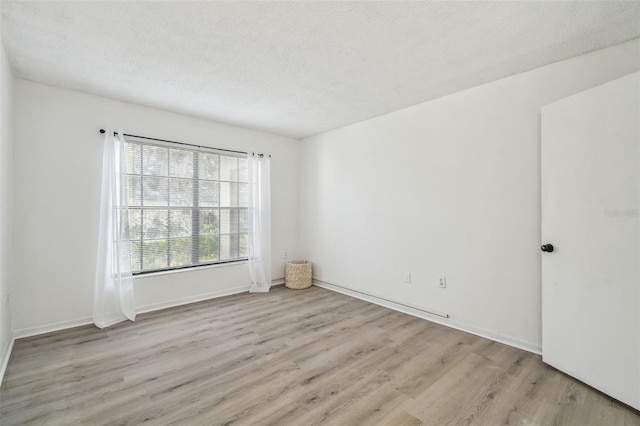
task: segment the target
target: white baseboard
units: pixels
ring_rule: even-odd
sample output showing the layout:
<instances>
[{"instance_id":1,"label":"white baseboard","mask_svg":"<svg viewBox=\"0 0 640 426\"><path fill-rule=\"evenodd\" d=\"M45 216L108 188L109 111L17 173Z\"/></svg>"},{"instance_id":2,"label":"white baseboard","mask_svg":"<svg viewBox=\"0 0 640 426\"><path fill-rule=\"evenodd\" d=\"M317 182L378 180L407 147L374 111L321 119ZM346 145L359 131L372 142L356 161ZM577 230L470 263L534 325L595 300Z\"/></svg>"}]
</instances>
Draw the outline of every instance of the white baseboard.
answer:
<instances>
[{"instance_id":1,"label":"white baseboard","mask_svg":"<svg viewBox=\"0 0 640 426\"><path fill-rule=\"evenodd\" d=\"M166 301L144 305L136 307L136 314L144 313L197 302L225 296L247 292L251 286L247 285L228 289ZM93 323L93 317L86 317L77 319L64 321L43 325L23 328L14 330L13 333L14 339L23 338L86 325ZM272 280L272 286L284 284L284 277Z\"/></svg>"},{"instance_id":2,"label":"white baseboard","mask_svg":"<svg viewBox=\"0 0 640 426\"><path fill-rule=\"evenodd\" d=\"M24 338L56 331L87 325L93 323L93 317L85 317L71 320L67 320L54 323L18 329L13 330L13 335L15 339Z\"/></svg>"},{"instance_id":3,"label":"white baseboard","mask_svg":"<svg viewBox=\"0 0 640 426\"><path fill-rule=\"evenodd\" d=\"M6 349L5 347L4 355L2 359L2 363L0 367L0 386L1 386L6 370L12 350L14 345L15 339L15 337L12 337L8 343Z\"/></svg>"},{"instance_id":4,"label":"white baseboard","mask_svg":"<svg viewBox=\"0 0 640 426\"><path fill-rule=\"evenodd\" d=\"M240 286L232 288L191 296L155 303L140 306L136 307L136 314L145 313L170 308L188 304L226 296L246 292L249 290L249 286Z\"/></svg>"},{"instance_id":5,"label":"white baseboard","mask_svg":"<svg viewBox=\"0 0 640 426\"><path fill-rule=\"evenodd\" d=\"M202 301L241 293L249 291L250 285L246 285L228 289L192 296L151 304L144 305L136 307L136 314L150 312L169 308ZM272 286L284 284L284 277L272 280Z\"/></svg>"},{"instance_id":6,"label":"white baseboard","mask_svg":"<svg viewBox=\"0 0 640 426\"><path fill-rule=\"evenodd\" d=\"M395 303L392 301L386 300L362 290L350 289L342 285L334 284L314 277L313 282L316 286L340 293L401 312L443 325L449 327L521 349L537 354L541 354L541 345L498 333L467 323L461 322L451 318L444 318L440 315L431 314L427 313L428 309L413 308L404 304Z\"/></svg>"}]
</instances>

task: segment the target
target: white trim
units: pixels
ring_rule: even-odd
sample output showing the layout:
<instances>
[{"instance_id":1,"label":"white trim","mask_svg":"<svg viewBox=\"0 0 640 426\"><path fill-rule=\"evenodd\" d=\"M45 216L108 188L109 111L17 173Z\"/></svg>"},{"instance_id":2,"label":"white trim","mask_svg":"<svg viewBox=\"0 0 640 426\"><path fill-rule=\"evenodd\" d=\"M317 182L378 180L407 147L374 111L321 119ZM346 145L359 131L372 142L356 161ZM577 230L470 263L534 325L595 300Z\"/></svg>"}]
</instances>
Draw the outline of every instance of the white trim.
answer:
<instances>
[{"instance_id":1,"label":"white trim","mask_svg":"<svg viewBox=\"0 0 640 426\"><path fill-rule=\"evenodd\" d=\"M313 282L316 286L363 300L401 312L449 327L521 349L537 354L541 355L541 345L536 343L526 341L510 336L505 335L450 318L446 319L435 315L430 315L423 310L413 309L405 305L397 304L387 300L382 299L363 290L349 290L347 286L334 284L314 277Z\"/></svg>"},{"instance_id":2,"label":"white trim","mask_svg":"<svg viewBox=\"0 0 640 426\"><path fill-rule=\"evenodd\" d=\"M185 297L177 299L149 304L136 307L136 314L140 314L189 304L225 296L246 292L250 289L248 285L246 286L236 287L198 295Z\"/></svg>"},{"instance_id":3,"label":"white trim","mask_svg":"<svg viewBox=\"0 0 640 426\"><path fill-rule=\"evenodd\" d=\"M244 292L248 292L250 285L248 285L203 294L176 299L136 307L136 313L144 313L197 302L240 293ZM80 318L80 319L61 321L55 323L13 330L14 339L23 338L76 327L93 324L93 317ZM275 286L284 284L284 277L272 279L272 286Z\"/></svg>"},{"instance_id":4,"label":"white trim","mask_svg":"<svg viewBox=\"0 0 640 426\"><path fill-rule=\"evenodd\" d=\"M86 325L93 324L93 317L86 317L72 320L68 320L42 325L23 328L14 330L13 334L15 339L23 338L67 329Z\"/></svg>"},{"instance_id":5,"label":"white trim","mask_svg":"<svg viewBox=\"0 0 640 426\"><path fill-rule=\"evenodd\" d=\"M279 278L272 280L271 286L285 285L285 278L283 277L281 278Z\"/></svg>"},{"instance_id":6,"label":"white trim","mask_svg":"<svg viewBox=\"0 0 640 426\"><path fill-rule=\"evenodd\" d=\"M208 293L195 296L191 296L164 302L160 302L136 307L136 314L145 313L169 308L207 300L241 293L249 291L250 285L237 287ZM271 281L273 286L284 284L284 278L278 278Z\"/></svg>"},{"instance_id":7,"label":"white trim","mask_svg":"<svg viewBox=\"0 0 640 426\"><path fill-rule=\"evenodd\" d=\"M15 337L13 337L9 342L6 347L2 361L2 365L0 367L0 384L1 386L6 370L15 341Z\"/></svg>"},{"instance_id":8,"label":"white trim","mask_svg":"<svg viewBox=\"0 0 640 426\"><path fill-rule=\"evenodd\" d=\"M442 312L429 308L421 307L411 303L398 300L378 295L368 292L364 292L354 288L345 285L328 282L314 278L313 279L318 282L331 285L352 292L358 293L362 293L366 296L373 297L378 300L392 303L394 306L397 305L403 306L411 309L423 312L427 314L440 317L445 318L449 318L449 314Z\"/></svg>"}]
</instances>

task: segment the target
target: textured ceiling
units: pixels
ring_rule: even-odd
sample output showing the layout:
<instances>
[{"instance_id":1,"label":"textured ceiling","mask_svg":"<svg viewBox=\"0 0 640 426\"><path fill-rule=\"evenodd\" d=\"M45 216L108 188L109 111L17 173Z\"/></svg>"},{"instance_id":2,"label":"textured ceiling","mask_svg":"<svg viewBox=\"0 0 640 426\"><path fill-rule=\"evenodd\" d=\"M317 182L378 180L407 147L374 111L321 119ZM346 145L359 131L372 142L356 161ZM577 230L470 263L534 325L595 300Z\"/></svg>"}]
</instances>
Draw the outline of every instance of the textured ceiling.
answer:
<instances>
[{"instance_id":1,"label":"textured ceiling","mask_svg":"<svg viewBox=\"0 0 640 426\"><path fill-rule=\"evenodd\" d=\"M21 2L2 0L2 37L11 63L18 77L296 138L313 135L577 55L640 37L640 2L164 2Z\"/></svg>"}]
</instances>

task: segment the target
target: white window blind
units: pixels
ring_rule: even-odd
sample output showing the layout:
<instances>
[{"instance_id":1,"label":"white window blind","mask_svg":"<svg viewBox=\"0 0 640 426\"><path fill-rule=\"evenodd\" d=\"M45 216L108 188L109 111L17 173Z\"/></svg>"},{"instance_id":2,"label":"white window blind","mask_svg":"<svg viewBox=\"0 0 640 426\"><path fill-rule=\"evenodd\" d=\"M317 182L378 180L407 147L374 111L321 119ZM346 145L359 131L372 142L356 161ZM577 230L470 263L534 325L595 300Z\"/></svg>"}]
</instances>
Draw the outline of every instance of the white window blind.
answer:
<instances>
[{"instance_id":1,"label":"white window blind","mask_svg":"<svg viewBox=\"0 0 640 426\"><path fill-rule=\"evenodd\" d=\"M248 255L248 171L246 158L238 155L197 148L184 148L180 146L130 138L126 138L127 183L132 269L134 274L245 260Z\"/></svg>"}]
</instances>

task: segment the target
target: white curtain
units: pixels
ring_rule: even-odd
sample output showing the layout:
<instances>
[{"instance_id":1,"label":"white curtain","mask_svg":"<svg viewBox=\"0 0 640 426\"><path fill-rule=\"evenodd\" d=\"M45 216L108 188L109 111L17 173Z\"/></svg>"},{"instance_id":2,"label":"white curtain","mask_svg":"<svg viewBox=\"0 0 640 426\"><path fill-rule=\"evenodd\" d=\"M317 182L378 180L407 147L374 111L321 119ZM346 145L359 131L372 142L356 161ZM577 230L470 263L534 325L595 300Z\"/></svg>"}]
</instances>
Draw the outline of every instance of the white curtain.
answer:
<instances>
[{"instance_id":1,"label":"white curtain","mask_svg":"<svg viewBox=\"0 0 640 426\"><path fill-rule=\"evenodd\" d=\"M101 201L99 231L99 240L97 266L94 296L93 320L96 326L104 328L127 319L135 321L134 291L131 268L126 177L125 144L122 133L118 132L114 137L113 129L105 132L103 155Z\"/></svg>"},{"instance_id":2,"label":"white curtain","mask_svg":"<svg viewBox=\"0 0 640 426\"><path fill-rule=\"evenodd\" d=\"M249 292L268 292L271 285L271 213L270 190L270 159L268 155L248 153L249 197L249 269L252 285Z\"/></svg>"}]
</instances>

